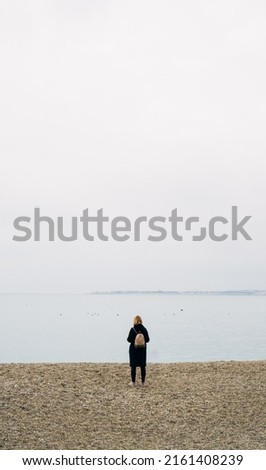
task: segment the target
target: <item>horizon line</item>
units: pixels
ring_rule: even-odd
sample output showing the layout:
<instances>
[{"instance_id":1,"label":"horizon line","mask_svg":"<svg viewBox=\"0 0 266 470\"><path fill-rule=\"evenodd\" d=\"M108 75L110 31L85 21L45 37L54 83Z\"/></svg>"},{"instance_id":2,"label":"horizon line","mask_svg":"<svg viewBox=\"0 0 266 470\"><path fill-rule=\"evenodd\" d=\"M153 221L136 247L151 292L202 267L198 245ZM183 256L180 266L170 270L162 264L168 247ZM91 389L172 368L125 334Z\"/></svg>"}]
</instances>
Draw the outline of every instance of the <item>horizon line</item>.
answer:
<instances>
[{"instance_id":1,"label":"horizon line","mask_svg":"<svg viewBox=\"0 0 266 470\"><path fill-rule=\"evenodd\" d=\"M139 294L162 294L191 295L210 294L214 295L237 294L246 294L244 295L261 294L266 295L266 289L234 289L212 290L159 290L118 290L79 292L13 292L0 292L0 295L26 295L30 294L39 295L108 295Z\"/></svg>"}]
</instances>

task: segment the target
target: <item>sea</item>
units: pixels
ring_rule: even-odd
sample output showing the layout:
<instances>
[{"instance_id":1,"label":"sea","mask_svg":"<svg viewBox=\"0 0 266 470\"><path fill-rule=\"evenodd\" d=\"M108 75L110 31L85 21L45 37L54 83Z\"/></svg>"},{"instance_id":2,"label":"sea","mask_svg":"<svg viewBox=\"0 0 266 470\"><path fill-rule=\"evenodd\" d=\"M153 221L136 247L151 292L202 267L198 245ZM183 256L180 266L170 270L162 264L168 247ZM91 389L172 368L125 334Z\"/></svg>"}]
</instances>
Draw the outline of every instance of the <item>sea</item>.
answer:
<instances>
[{"instance_id":1,"label":"sea","mask_svg":"<svg viewBox=\"0 0 266 470\"><path fill-rule=\"evenodd\" d=\"M0 363L70 363L77 362L108 363L126 363L128 359L128 348L127 337L135 315L141 316L150 336L147 354L148 362L157 363L223 361L253 361L266 359L266 292L258 294L210 293L175 293L151 292L145 293L133 292L77 294L0 294L1 332Z\"/></svg>"}]
</instances>

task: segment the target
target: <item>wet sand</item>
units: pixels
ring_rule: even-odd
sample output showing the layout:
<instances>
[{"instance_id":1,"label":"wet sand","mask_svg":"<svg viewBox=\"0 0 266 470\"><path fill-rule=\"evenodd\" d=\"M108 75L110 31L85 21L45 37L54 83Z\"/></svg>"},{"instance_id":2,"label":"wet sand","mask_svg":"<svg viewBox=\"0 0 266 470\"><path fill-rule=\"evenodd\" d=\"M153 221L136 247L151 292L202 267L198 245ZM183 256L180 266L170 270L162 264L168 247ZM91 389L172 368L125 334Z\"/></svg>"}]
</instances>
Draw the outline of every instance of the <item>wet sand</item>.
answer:
<instances>
[{"instance_id":1,"label":"wet sand","mask_svg":"<svg viewBox=\"0 0 266 470\"><path fill-rule=\"evenodd\" d=\"M147 368L147 382L145 387L139 386L139 373L137 387L129 387L130 370L127 364L6 364L0 365L2 398L2 449L266 449L266 421L265 417L266 403L266 360L253 362L225 362L158 364L149 364Z\"/></svg>"}]
</instances>

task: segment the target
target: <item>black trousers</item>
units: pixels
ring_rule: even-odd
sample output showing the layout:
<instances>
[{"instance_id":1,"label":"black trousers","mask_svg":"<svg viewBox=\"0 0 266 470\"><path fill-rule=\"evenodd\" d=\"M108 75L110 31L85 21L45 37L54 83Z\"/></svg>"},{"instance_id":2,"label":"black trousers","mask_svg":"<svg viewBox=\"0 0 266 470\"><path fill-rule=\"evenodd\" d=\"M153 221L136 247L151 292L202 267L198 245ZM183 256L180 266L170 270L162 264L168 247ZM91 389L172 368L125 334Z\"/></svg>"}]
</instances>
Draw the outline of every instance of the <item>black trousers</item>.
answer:
<instances>
[{"instance_id":1,"label":"black trousers","mask_svg":"<svg viewBox=\"0 0 266 470\"><path fill-rule=\"evenodd\" d=\"M136 377L136 366L131 366L131 378L133 383L135 383ZM145 382L146 372L146 368L145 366L141 366L141 379L143 383Z\"/></svg>"}]
</instances>

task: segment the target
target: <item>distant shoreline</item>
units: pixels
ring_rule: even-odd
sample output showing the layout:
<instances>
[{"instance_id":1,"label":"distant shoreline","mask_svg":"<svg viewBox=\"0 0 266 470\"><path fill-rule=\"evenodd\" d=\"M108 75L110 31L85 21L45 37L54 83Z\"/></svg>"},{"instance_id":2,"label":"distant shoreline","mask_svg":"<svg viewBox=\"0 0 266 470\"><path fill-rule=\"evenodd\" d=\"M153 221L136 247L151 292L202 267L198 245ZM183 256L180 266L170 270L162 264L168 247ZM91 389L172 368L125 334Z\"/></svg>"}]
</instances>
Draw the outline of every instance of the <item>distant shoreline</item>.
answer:
<instances>
[{"instance_id":1,"label":"distant shoreline","mask_svg":"<svg viewBox=\"0 0 266 470\"><path fill-rule=\"evenodd\" d=\"M210 291L202 291L186 290L182 291L168 290L122 290L100 291L78 292L0 292L0 295L179 295L204 296L266 296L266 290L250 290L232 290Z\"/></svg>"},{"instance_id":2,"label":"distant shoreline","mask_svg":"<svg viewBox=\"0 0 266 470\"><path fill-rule=\"evenodd\" d=\"M155 295L213 295L244 295L248 296L253 295L266 295L266 290L235 290L213 291L170 291L163 290L147 291L143 291L135 290L131 291L123 290L119 291L100 291L90 292L86 295L94 294L92 295Z\"/></svg>"}]
</instances>

